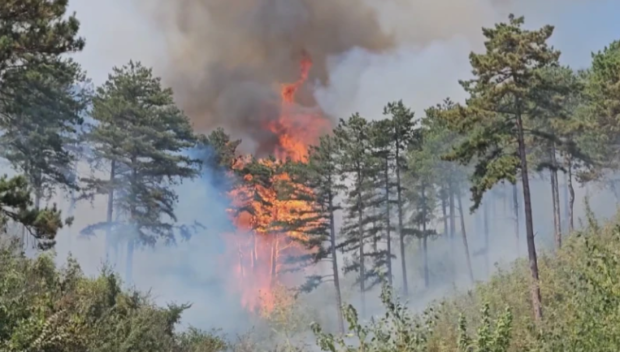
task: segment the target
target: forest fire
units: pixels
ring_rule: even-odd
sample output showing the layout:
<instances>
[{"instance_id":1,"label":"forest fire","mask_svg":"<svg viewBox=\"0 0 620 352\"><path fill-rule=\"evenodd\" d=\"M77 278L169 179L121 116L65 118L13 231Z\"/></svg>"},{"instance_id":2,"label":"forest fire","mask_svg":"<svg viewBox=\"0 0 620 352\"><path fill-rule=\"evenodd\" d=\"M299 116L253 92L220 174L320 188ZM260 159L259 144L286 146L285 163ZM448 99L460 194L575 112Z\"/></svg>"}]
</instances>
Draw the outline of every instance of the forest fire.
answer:
<instances>
[{"instance_id":1,"label":"forest fire","mask_svg":"<svg viewBox=\"0 0 620 352\"><path fill-rule=\"evenodd\" d=\"M295 97L300 87L306 82L312 63L308 56L304 56L300 63L301 75L295 83L281 85L280 94L281 101L279 118L262 127L278 135L278 144L273 152L276 159L254 159L250 156L240 159L235 166L238 170L251 167L262 169L259 173L261 180L256 180L252 173L245 173L243 183L230 192L234 210L230 209L238 233L228 236L232 240L231 247L235 249L237 258L235 288L241 295L242 305L251 312L266 314L272 311L276 303L274 290L279 286L287 283L286 269L289 265L288 259L305 254L306 250L302 244L305 236L303 227L286 225L308 217L312 206L307 201L290 198L279 197L278 186L284 183L291 184L291 176L282 168L287 160L298 162L306 161L309 145L317 142L320 134L329 126L328 121L315 112L309 112L295 104ZM310 192L301 185L293 184L293 188L298 192Z\"/></svg>"}]
</instances>

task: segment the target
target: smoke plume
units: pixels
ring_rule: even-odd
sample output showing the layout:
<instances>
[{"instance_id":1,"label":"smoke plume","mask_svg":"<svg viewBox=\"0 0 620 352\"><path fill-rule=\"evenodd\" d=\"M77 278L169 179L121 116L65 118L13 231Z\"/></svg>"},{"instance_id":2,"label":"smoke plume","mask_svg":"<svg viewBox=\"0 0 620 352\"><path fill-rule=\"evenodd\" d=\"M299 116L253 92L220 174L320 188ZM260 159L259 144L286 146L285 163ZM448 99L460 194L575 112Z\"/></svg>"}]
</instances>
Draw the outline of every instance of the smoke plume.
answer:
<instances>
[{"instance_id":1,"label":"smoke plume","mask_svg":"<svg viewBox=\"0 0 620 352\"><path fill-rule=\"evenodd\" d=\"M299 74L299 62L307 53L313 61L308 83L298 95L297 104L310 106L320 104L325 114L333 119L352 112L361 99L354 99L360 87L353 84L364 76L364 70L373 65L399 65L393 61L403 56L414 57L438 43L460 41L466 45L457 45L460 57L465 57L474 42L480 44L480 27L492 23L517 7L509 0L347 0L317 1L313 0L178 0L138 0L143 11L165 38L166 54L159 66L164 68L162 74L167 84L173 87L179 103L191 118L198 130L205 132L217 126L222 126L237 138L243 138L245 147L258 154L272 153L278 142L277 135L265 127L280 114L278 84L297 81ZM376 103L373 96L364 95L362 104ZM386 80L377 76L375 86ZM529 7L525 0L520 8ZM337 99L337 106L329 102ZM341 73L343 65L348 71ZM446 51L445 56L455 56ZM393 70L387 75L399 73Z\"/></svg>"},{"instance_id":2,"label":"smoke plume","mask_svg":"<svg viewBox=\"0 0 620 352\"><path fill-rule=\"evenodd\" d=\"M309 79L324 85L329 83L327 57L339 55L356 47L363 48L372 52L383 52L394 47L395 39L381 28L376 11L355 0L319 1L309 0L237 0L232 3L227 0L160 0L150 11L158 27L164 32L169 56L163 76L175 90L178 101L192 119L197 129L205 131L217 126L223 126L232 134L254 144L254 151L272 151L277 139L273 132L260 128L279 116L279 83L295 82L299 77L299 63L304 55L310 55L313 65ZM303 105L316 105L310 91L300 91L297 102Z\"/></svg>"}]
</instances>

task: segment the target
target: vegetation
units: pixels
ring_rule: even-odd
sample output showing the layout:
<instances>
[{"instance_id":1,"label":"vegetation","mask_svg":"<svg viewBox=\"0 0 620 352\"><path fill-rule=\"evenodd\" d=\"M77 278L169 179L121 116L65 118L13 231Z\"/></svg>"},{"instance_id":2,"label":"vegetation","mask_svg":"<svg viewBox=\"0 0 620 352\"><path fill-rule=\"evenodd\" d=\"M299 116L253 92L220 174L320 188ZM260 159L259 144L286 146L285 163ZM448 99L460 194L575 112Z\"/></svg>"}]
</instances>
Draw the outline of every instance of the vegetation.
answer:
<instances>
[{"instance_id":1,"label":"vegetation","mask_svg":"<svg viewBox=\"0 0 620 352\"><path fill-rule=\"evenodd\" d=\"M19 175L0 179L0 351L253 351L279 347L247 337L233 343L218 332L177 328L182 313L190 304L159 307L145 294L124 288L114 269L106 269L97 277L86 277L72 258L64 268L57 268L49 251L63 226L71 225L50 201L60 188L81 194L80 200L107 197L106 219L80 230L84 235L105 235L107 260L118 243L126 245L125 284L132 283L132 260L135 248L172 244L204 228L201 223L187 224L177 221L178 184L204 175L221 191L210 200L227 203L231 214L230 229L241 229L248 246L250 268L244 277L251 281L261 279L258 269L267 268L267 284L275 294L261 315L285 350L305 350L295 339L307 332L312 311L304 311L295 298L327 282L333 283L335 333L317 322L310 325L318 347L328 351L615 351L620 341L620 262L620 218L601 227L589 213L588 226L577 229L574 223L575 183L618 186L620 120L620 42L615 42L593 55L592 66L582 71L560 66L560 52L547 45L555 28L525 29L525 18L510 15L507 22L483 29L485 51L469 55L474 78L460 82L468 96L461 104L448 99L426 110L420 119L401 100L386 104L383 120L353 114L308 148L307 158L289 159L239 154L241 140L235 140L221 128L199 136L174 100L174 93L148 68L135 61L114 69L106 82L93 90L79 64L64 57L85 47L76 17L66 17L67 0L8 0L0 6L0 154ZM466 219L483 216L485 261L489 267L491 192L512 201L517 243L522 212L529 256L466 293L429 306L424 314L413 313L397 296L411 297L412 247L421 249L423 290L430 291L434 285L429 252L435 238L446 238L451 252L442 261L454 274L457 252L465 258L469 283L486 276L474 270ZM551 188L554 254L539 253L535 239L530 180L548 173ZM329 274L313 275L292 294L280 282L281 276L329 260ZM371 319L366 294L377 285L383 285L381 297L386 315ZM558 173L566 174L568 234L563 236ZM15 240L15 226L35 239L39 250L34 257L25 255L24 243ZM359 312L346 301L345 292L352 286L360 298ZM77 163L88 163L91 173L76 178ZM468 215L463 199L469 186L472 204ZM268 249L266 256L256 254L261 246ZM90 149L86 159L81 150Z\"/></svg>"}]
</instances>

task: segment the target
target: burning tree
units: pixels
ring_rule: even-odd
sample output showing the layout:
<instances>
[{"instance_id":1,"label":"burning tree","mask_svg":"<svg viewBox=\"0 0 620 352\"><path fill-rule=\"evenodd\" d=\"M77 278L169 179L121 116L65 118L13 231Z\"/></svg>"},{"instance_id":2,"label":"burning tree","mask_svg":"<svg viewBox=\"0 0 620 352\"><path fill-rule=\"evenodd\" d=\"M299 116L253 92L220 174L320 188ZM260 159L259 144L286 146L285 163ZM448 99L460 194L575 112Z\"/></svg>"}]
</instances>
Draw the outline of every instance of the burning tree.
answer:
<instances>
[{"instance_id":1,"label":"burning tree","mask_svg":"<svg viewBox=\"0 0 620 352\"><path fill-rule=\"evenodd\" d=\"M307 79L312 63L307 55L301 61L301 77L294 83L281 85L281 99L280 114L278 118L267 123L263 127L277 136L278 144L274 151L274 155L267 158L259 158L248 156L235 159L232 167L236 180L229 194L232 204L230 212L237 230L235 234L229 234L233 247L237 253L237 287L241 292L243 305L250 310L272 311L274 303L273 288L282 281L288 272L298 270L303 267L302 263L312 262L313 255L317 253L322 240L309 234L318 227L322 219L318 217L312 190L303 184L303 181L296 177L300 165L307 162L309 145L316 142L320 133L330 125L321 116L310 110L295 105L295 94Z\"/></svg>"}]
</instances>

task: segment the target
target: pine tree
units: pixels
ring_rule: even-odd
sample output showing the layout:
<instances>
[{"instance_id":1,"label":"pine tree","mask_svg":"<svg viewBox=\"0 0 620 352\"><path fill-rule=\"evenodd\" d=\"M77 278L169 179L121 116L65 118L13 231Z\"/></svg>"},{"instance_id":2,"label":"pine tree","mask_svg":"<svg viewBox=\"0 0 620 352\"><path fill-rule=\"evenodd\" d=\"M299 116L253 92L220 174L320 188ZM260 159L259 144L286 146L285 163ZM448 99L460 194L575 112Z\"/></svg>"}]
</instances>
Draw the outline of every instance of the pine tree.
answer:
<instances>
[{"instance_id":1,"label":"pine tree","mask_svg":"<svg viewBox=\"0 0 620 352\"><path fill-rule=\"evenodd\" d=\"M84 75L76 63L66 60L58 60L49 64L14 70L6 74L4 82L14 99L4 105L4 118L0 120L0 127L5 132L0 138L2 154L13 166L17 170L25 175L35 192L35 207L40 207L40 201L50 199L57 187L69 190L77 190L77 181L69 172L77 164L77 155L71 150L71 146L76 143L79 137L76 129L83 123L83 116L90 98L90 91L79 86L86 81Z\"/></svg>"},{"instance_id":2,"label":"pine tree","mask_svg":"<svg viewBox=\"0 0 620 352\"><path fill-rule=\"evenodd\" d=\"M554 87L553 91L547 96L542 95L542 99L553 99L555 92L563 90L562 99L556 104L549 105L550 109L541 111L545 118L532 121L541 126L536 128L536 132L545 136L546 140L538 145L539 153L538 170L549 169L553 203L555 241L557 249L562 246L561 219L558 172L562 171L571 174L566 178L571 178L576 166L583 166L592 165L590 158L583 152L579 146L580 135L585 134L586 124L579 108L583 87L576 74L568 67L555 67L543 70L543 76L547 84ZM569 206L569 232L573 230L572 211L572 206ZM574 190L570 180L568 187L574 198Z\"/></svg>"},{"instance_id":3,"label":"pine tree","mask_svg":"<svg viewBox=\"0 0 620 352\"><path fill-rule=\"evenodd\" d=\"M380 250L375 247L375 266L378 271L382 266L386 266L388 283L393 286L392 260L393 256L392 251L392 235L394 227L391 221L393 216L392 205L398 203L393 198L394 190L396 185L394 179L392 171L395 163L394 152L394 145L392 135L392 131L394 131L393 122L388 119L384 119L371 124L370 136L373 155L376 159L377 164L376 179L376 189L381 190L372 204L377 209L376 226L375 231L382 233L386 243L386 250Z\"/></svg>"},{"instance_id":4,"label":"pine tree","mask_svg":"<svg viewBox=\"0 0 620 352\"><path fill-rule=\"evenodd\" d=\"M310 148L307 166L300 169L305 181L304 185L311 190L311 200L314 205L316 218L314 221L315 225L305 230L308 235L320 241L327 239L327 245L319 250L313 258L315 262L328 259L332 264L332 271L331 275L334 285L338 310L338 324L340 332L344 333L343 307L337 250L339 245L337 237L335 221L335 213L341 210L340 204L336 203L336 197L344 190L344 186L341 182L338 160L338 147L333 136L327 135L320 138L318 145ZM325 280L327 276L314 276L309 278L308 282L304 288L310 290Z\"/></svg>"},{"instance_id":5,"label":"pine tree","mask_svg":"<svg viewBox=\"0 0 620 352\"><path fill-rule=\"evenodd\" d=\"M31 190L25 177L21 176L10 178L3 176L0 180L0 224L2 233L7 234L8 231L7 226L12 223L17 223L23 225L26 230L33 238L39 249L46 250L53 247L55 243L55 238L58 232L65 224L70 226L72 219L67 219L64 224L61 220L61 212L56 207L40 209L33 207L33 203L31 197Z\"/></svg>"},{"instance_id":6,"label":"pine tree","mask_svg":"<svg viewBox=\"0 0 620 352\"><path fill-rule=\"evenodd\" d=\"M0 124L6 134L7 127L17 128L23 120L15 113L26 108L23 104L24 99L33 99L34 95L23 90L33 83L51 83L49 77L43 77L44 71L58 63L60 55L81 50L84 45L84 40L76 36L80 25L74 15L66 19L67 1L32 0L34 1L0 1L0 31L2 35L0 41ZM31 209L32 203L29 192L33 189L26 184L31 175L3 180L2 194L6 197L1 209L6 212L4 223L8 219L22 223L29 232L34 235L40 248L45 249L52 247L57 230L61 227L60 214L55 208L39 210ZM38 102L50 97L45 89L38 89ZM47 84L46 89L52 87Z\"/></svg>"},{"instance_id":7,"label":"pine tree","mask_svg":"<svg viewBox=\"0 0 620 352\"><path fill-rule=\"evenodd\" d=\"M230 136L221 128L217 128L203 139L200 149L202 162L204 166L212 168L222 168L225 170L231 170L238 158L237 153L237 149L242 141L240 140L232 140Z\"/></svg>"},{"instance_id":8,"label":"pine tree","mask_svg":"<svg viewBox=\"0 0 620 352\"><path fill-rule=\"evenodd\" d=\"M188 119L174 104L172 91L161 87L160 79L153 76L152 70L134 61L120 68L114 68L107 82L98 88L93 103L92 117L96 122L87 137L92 146L95 156L109 165L109 177L101 178L95 176L83 179L85 190L91 194L107 194L119 221L111 221L111 207L106 221L89 226L82 231L85 235L114 225L116 233L123 236L127 244L127 256L126 261L127 279L130 283L134 248L140 245L153 245L161 239L173 244L176 231L180 229L183 236L187 235L183 227L177 227L174 206L178 198L173 186L185 179L197 176L197 161L183 154L197 143Z\"/></svg>"},{"instance_id":9,"label":"pine tree","mask_svg":"<svg viewBox=\"0 0 620 352\"><path fill-rule=\"evenodd\" d=\"M411 223L416 225L417 229L411 232L416 235L421 243L423 254L423 276L426 289L430 286L430 273L428 251L428 239L432 236L436 235L436 231L429 226L434 219L434 211L436 207L436 190L435 186L436 172L434 161L434 157L430 149L424 147L424 142L426 134L430 132L426 129L420 129L418 139L420 143L409 150L407 155L408 167L408 171L406 175L407 189L406 195L408 199L408 203L413 205L414 209L412 214Z\"/></svg>"},{"instance_id":10,"label":"pine tree","mask_svg":"<svg viewBox=\"0 0 620 352\"><path fill-rule=\"evenodd\" d=\"M492 28L483 28L486 52L481 54L471 53L470 58L474 79L459 82L470 95L466 107L459 106L454 113L446 114L453 128L466 137L446 159L468 163L476 157L476 167L471 178L472 186L473 209L478 207L484 193L489 190L501 180L507 180L514 184L518 173L521 174L523 189L528 253L532 278L531 290L534 315L537 320L542 319L542 309L536 249L534 239L531 198L530 193L525 124L528 120L540 117L540 109L551 110L547 105L556 104L555 100L538 99L542 96L549 97L548 91L552 89L542 77L542 70L549 67L557 66L560 53L549 47L546 41L551 37L554 27L549 25L537 30L526 30L522 28L524 18L510 15L508 23L497 24Z\"/></svg>"},{"instance_id":11,"label":"pine tree","mask_svg":"<svg viewBox=\"0 0 620 352\"><path fill-rule=\"evenodd\" d=\"M464 213L462 203L462 195L464 187L466 183L466 174L467 170L463 166L440 159L447 152L460 140L459 135L449 130L445 123L440 117L441 113L454 108L454 103L448 98L441 103L424 111L426 116L422 121L422 125L426 128L426 136L423 147L433 151L434 163L434 168L436 172L438 182L440 187L439 194L442 204L442 211L444 219L444 227L448 230L448 218L445 210L449 203L450 213L450 237L455 231L455 208L458 208L460 222L461 234L469 278L473 282L474 279L465 224ZM444 231L447 236L449 231Z\"/></svg>"},{"instance_id":12,"label":"pine tree","mask_svg":"<svg viewBox=\"0 0 620 352\"><path fill-rule=\"evenodd\" d=\"M60 55L80 51L84 48L85 40L77 36L79 28L79 22L74 15L66 17L68 0L32 0L26 1L14 0L0 1L0 31L3 35L0 44L0 83L4 81L5 75L15 69L20 69L26 66L37 65L51 61L55 61ZM7 98L2 92L8 85L0 84L0 98Z\"/></svg>"},{"instance_id":13,"label":"pine tree","mask_svg":"<svg viewBox=\"0 0 620 352\"><path fill-rule=\"evenodd\" d=\"M404 105L402 101L388 103L384 109L384 115L389 115L391 119L392 132L390 135L393 143L394 161L394 166L396 178L396 201L398 221L398 227L400 256L404 295L409 296L409 288L407 276L407 269L405 253L405 236L412 231L404 226L405 206L405 200L403 194L406 190L402 178L408 166L406 158L406 153L412 143L415 143L414 131L417 123L414 119L414 113Z\"/></svg>"},{"instance_id":14,"label":"pine tree","mask_svg":"<svg viewBox=\"0 0 620 352\"><path fill-rule=\"evenodd\" d=\"M345 193L344 225L341 230L346 239L339 245L344 252L354 252L353 261L344 268L345 273L353 271L359 273L358 282L360 289L363 316L365 313L365 292L367 288L366 281L377 273L369 271L367 265L368 255L366 247L367 242L373 235L367 230L372 221L367 208L375 196L374 188L376 176L375 161L371 152L369 123L357 113L346 120L341 119L334 133L340 153L338 162L343 179L348 178L352 183Z\"/></svg>"},{"instance_id":15,"label":"pine tree","mask_svg":"<svg viewBox=\"0 0 620 352\"><path fill-rule=\"evenodd\" d=\"M585 152L596 161L596 167L581 175L584 181L597 179L603 181L609 185L616 196L616 200L620 203L619 180L607 177L611 172L612 176L620 167L619 149L620 143L620 86L620 78L618 74L620 70L620 39L611 43L602 50L592 54L592 63L590 69L582 73L580 78L585 81L584 99L586 104L584 113L587 127L581 137L580 143Z\"/></svg>"}]
</instances>

